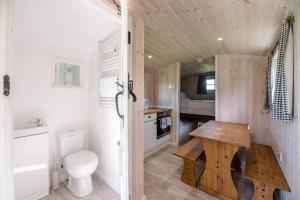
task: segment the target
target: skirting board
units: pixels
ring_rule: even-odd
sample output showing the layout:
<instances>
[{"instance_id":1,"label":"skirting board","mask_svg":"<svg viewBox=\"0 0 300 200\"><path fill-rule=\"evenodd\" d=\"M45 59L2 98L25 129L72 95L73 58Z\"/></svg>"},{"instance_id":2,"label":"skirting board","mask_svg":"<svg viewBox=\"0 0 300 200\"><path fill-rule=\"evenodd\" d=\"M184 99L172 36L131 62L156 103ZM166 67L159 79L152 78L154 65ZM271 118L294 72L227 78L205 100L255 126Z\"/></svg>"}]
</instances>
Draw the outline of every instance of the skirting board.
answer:
<instances>
[{"instance_id":1,"label":"skirting board","mask_svg":"<svg viewBox=\"0 0 300 200\"><path fill-rule=\"evenodd\" d=\"M110 179L103 175L97 170L96 170L94 174L95 175L110 187L119 194L120 194L120 189L113 183L112 182ZM121 178L120 181L121 183Z\"/></svg>"}]
</instances>

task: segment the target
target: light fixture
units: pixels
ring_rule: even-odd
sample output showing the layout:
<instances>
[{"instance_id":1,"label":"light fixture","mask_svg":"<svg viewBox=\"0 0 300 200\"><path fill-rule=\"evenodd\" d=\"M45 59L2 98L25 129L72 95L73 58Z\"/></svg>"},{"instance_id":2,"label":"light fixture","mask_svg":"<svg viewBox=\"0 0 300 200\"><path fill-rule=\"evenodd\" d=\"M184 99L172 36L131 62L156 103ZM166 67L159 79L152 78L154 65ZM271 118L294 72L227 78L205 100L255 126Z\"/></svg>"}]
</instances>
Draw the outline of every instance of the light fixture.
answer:
<instances>
[{"instance_id":1,"label":"light fixture","mask_svg":"<svg viewBox=\"0 0 300 200\"><path fill-rule=\"evenodd\" d=\"M204 60L201 58L197 58L196 61L198 62L202 62Z\"/></svg>"},{"instance_id":2,"label":"light fixture","mask_svg":"<svg viewBox=\"0 0 300 200\"><path fill-rule=\"evenodd\" d=\"M222 41L224 39L222 37L218 37L217 39L218 41Z\"/></svg>"},{"instance_id":3,"label":"light fixture","mask_svg":"<svg viewBox=\"0 0 300 200\"><path fill-rule=\"evenodd\" d=\"M152 57L152 55L148 55L148 59L151 59Z\"/></svg>"}]
</instances>

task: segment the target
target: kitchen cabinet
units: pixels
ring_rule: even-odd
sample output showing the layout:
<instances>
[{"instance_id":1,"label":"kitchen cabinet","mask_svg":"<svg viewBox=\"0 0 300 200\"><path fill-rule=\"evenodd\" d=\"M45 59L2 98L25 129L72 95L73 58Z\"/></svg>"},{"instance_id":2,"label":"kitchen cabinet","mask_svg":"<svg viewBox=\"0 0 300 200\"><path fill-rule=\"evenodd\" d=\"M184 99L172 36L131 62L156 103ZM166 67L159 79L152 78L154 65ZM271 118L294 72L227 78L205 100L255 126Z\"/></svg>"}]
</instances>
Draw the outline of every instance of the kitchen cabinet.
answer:
<instances>
[{"instance_id":1,"label":"kitchen cabinet","mask_svg":"<svg viewBox=\"0 0 300 200\"><path fill-rule=\"evenodd\" d=\"M144 152L145 156L151 155L154 152L162 148L167 145L170 140L170 134L163 136L158 138L158 128L157 126L158 120L161 116L157 113L150 113L144 115Z\"/></svg>"},{"instance_id":2,"label":"kitchen cabinet","mask_svg":"<svg viewBox=\"0 0 300 200\"><path fill-rule=\"evenodd\" d=\"M146 152L152 149L156 146L157 134L157 130L156 132L157 127L156 122L157 124L156 120L152 120L144 123L144 152Z\"/></svg>"}]
</instances>

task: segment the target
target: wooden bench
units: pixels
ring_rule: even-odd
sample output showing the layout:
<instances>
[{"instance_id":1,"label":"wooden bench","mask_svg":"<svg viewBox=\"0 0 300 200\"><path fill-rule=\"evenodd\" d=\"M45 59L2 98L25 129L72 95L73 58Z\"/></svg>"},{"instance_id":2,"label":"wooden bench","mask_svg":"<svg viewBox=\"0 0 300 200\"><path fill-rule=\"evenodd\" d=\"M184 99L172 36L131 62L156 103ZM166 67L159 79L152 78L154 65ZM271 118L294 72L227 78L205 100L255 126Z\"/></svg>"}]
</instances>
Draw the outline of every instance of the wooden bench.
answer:
<instances>
[{"instance_id":1,"label":"wooden bench","mask_svg":"<svg viewBox=\"0 0 300 200\"><path fill-rule=\"evenodd\" d=\"M247 153L246 166L246 172L245 174L247 178L253 181L254 187L254 194L252 198L254 200L262 199L266 199L273 200L273 193L276 188L288 191L290 191L289 185L287 183L278 163L270 146L251 143L251 147Z\"/></svg>"},{"instance_id":2,"label":"wooden bench","mask_svg":"<svg viewBox=\"0 0 300 200\"><path fill-rule=\"evenodd\" d=\"M196 162L200 157L203 152L203 148L201 144L199 139L195 138L180 147L179 147L174 154L175 155L180 157L183 158L184 162L183 173L182 171L181 181L194 187L198 186L197 185L197 181L200 175L200 174L196 172L195 168L195 164Z\"/></svg>"}]
</instances>

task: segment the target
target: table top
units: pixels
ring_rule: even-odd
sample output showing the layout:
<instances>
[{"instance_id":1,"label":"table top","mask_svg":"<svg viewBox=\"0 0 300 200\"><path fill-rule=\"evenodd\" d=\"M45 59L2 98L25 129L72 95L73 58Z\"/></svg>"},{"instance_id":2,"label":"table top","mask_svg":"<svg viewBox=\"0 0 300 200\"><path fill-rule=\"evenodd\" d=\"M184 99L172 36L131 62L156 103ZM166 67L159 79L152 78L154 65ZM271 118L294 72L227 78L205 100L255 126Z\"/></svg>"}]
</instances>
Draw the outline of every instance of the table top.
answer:
<instances>
[{"instance_id":1,"label":"table top","mask_svg":"<svg viewBox=\"0 0 300 200\"><path fill-rule=\"evenodd\" d=\"M201 138L214 140L226 143L228 143L244 147L250 148L250 131L247 124L233 123L229 122L213 121L209 121L203 125L188 134L191 136Z\"/></svg>"}]
</instances>

